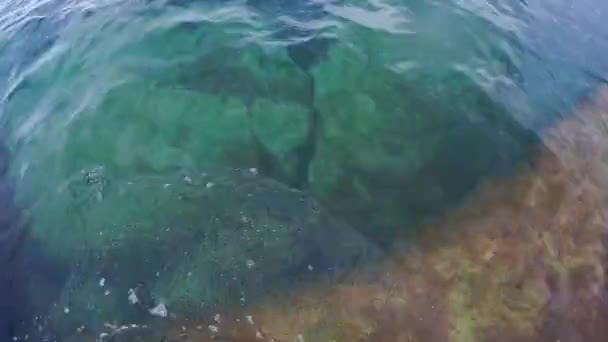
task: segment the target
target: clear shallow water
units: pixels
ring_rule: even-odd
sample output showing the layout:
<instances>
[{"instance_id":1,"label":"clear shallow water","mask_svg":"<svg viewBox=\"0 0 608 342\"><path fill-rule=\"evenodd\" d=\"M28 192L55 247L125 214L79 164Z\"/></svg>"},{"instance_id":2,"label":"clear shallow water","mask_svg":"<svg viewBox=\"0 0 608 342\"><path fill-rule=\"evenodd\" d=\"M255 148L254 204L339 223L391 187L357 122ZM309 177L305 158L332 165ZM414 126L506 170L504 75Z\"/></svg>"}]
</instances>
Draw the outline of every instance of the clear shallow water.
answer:
<instances>
[{"instance_id":1,"label":"clear shallow water","mask_svg":"<svg viewBox=\"0 0 608 342\"><path fill-rule=\"evenodd\" d=\"M0 106L3 140L11 151L9 184L15 185L18 205L31 215L26 262L48 272L33 276L41 287L38 295L25 294L38 314L51 316L42 333L68 336L84 326L96 336L108 320L144 324L151 319L147 311L163 301L177 317L192 314L202 301L224 306L256 304L274 291L289 293L302 284L318 284L335 275L371 265L393 248L393 242L417 235L419 225L458 205L487 177L505 177L530 160L546 127L565 117L604 80L608 72L608 29L604 26L606 6L596 1L543 3L535 1L513 3L465 1L340 1L298 2L276 1L67 1L23 2L0 3ZM265 233L292 225L311 226L302 237L280 236L271 257L264 254L274 235L258 237L254 245L244 249L246 236L208 228L217 217L223 217L225 227L253 223ZM306 223L276 215L234 194L247 182L259 183L260 193L285 193L286 198L267 198L268 208L284 203ZM316 213L293 189L312 195L314 204L334 220L323 235L309 219ZM136 289L144 281L149 300L133 312L123 311L129 289ZM353 246L331 252L314 247L342 235ZM276 270L247 279L249 260ZM209 274L246 278L237 286ZM310 266L322 272L299 282ZM285 186L263 184L262 178L272 178ZM132 226L141 229L129 234L115 230ZM107 297L97 282L108 279ZM124 261L139 258L142 263L125 267ZM129 267L142 271L126 277ZM7 237L6 246L21 240ZM162 235L168 230L188 233Z\"/></svg>"}]
</instances>

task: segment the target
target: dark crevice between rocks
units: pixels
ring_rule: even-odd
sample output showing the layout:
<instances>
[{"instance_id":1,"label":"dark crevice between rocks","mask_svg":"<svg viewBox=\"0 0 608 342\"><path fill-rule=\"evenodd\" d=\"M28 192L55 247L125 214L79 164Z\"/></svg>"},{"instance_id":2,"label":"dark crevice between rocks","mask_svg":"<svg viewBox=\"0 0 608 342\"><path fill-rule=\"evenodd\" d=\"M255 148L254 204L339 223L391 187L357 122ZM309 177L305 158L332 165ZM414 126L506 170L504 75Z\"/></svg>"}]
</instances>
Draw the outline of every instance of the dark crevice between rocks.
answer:
<instances>
[{"instance_id":1,"label":"dark crevice between rocks","mask_svg":"<svg viewBox=\"0 0 608 342\"><path fill-rule=\"evenodd\" d=\"M310 80L311 103L308 120L309 120L307 133L303 142L293 148L292 153L295 159L295 164L293 170L293 177L290 185L298 189L304 189L308 187L309 183L309 179L310 167L316 154L321 120L321 116L319 111L314 104L315 94L315 82L313 76L308 73Z\"/></svg>"},{"instance_id":2,"label":"dark crevice between rocks","mask_svg":"<svg viewBox=\"0 0 608 342\"><path fill-rule=\"evenodd\" d=\"M308 125L306 134L302 142L294 147L289 151L285 161L275 154L259 139L255 133L251 130L258 161L258 168L261 175L278 180L293 188L302 190L308 188L309 182L310 167L316 154L321 123L321 115L315 104L316 93L315 79L311 72L311 68L318 64L322 59L326 58L328 50L334 41L326 38L314 38L304 42L291 45L287 47L288 54L293 63L304 72L309 80L308 100L309 104Z\"/></svg>"}]
</instances>

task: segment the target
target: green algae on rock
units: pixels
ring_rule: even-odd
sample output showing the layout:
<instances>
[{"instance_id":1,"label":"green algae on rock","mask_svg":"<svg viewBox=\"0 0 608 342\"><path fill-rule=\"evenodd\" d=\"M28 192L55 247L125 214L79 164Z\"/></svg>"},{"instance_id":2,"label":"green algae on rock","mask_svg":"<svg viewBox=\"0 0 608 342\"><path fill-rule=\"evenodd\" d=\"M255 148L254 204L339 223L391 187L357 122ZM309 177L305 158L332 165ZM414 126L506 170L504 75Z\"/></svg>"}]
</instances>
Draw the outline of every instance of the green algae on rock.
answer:
<instances>
[{"instance_id":1,"label":"green algae on rock","mask_svg":"<svg viewBox=\"0 0 608 342\"><path fill-rule=\"evenodd\" d=\"M114 172L137 171L158 172L211 164L245 168L258 166L259 158L254 142L256 138L275 155L282 159L287 158L290 150L305 139L308 123L308 109L292 102L278 102L257 98L246 99L235 95L206 93L162 85L148 81L138 80L121 85L107 93L104 99L93 112L81 115L76 121L66 144L66 173L75 172L79 167L93 163L101 163Z\"/></svg>"},{"instance_id":2,"label":"green algae on rock","mask_svg":"<svg viewBox=\"0 0 608 342\"><path fill-rule=\"evenodd\" d=\"M298 150L305 146L313 146L316 133L311 134L317 127L317 113L314 102L315 82L302 63L308 62L299 60L300 51L271 48L263 49L258 46L249 45L239 48L225 48L202 55L193 63L183 64L174 79L164 81L173 86L182 87L212 96L237 98L245 105L250 121L249 125L254 142L253 146L257 158L256 163L262 174L279 180L291 186L300 187L308 182L308 167L310 156L301 156Z\"/></svg>"},{"instance_id":3,"label":"green algae on rock","mask_svg":"<svg viewBox=\"0 0 608 342\"><path fill-rule=\"evenodd\" d=\"M105 322L134 323L141 324L152 318L149 311L160 303L172 315L195 314L201 310L201 305L245 305L264 298L264 294L283 289L304 286L311 280L332 279L377 257L380 252L356 231L334 220L308 195L255 175L255 170L235 171L223 175L187 172L170 176L142 176L129 180L113 179L101 169L94 169L80 174L34 209L39 220L32 228L32 239L45 241L46 252L63 260L71 272L61 296L56 302L49 318L50 329L63 334L76 332L81 325L99 329ZM56 229L60 224L71 228Z\"/></svg>"}]
</instances>

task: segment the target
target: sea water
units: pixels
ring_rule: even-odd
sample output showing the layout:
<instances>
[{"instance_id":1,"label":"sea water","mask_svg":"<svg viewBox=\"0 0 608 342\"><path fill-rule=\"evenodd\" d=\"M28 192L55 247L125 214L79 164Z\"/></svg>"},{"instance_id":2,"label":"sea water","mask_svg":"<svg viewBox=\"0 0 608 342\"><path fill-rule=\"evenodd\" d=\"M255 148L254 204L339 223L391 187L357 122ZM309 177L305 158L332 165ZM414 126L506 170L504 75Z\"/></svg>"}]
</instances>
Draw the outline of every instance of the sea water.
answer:
<instances>
[{"instance_id":1,"label":"sea water","mask_svg":"<svg viewBox=\"0 0 608 342\"><path fill-rule=\"evenodd\" d=\"M398 240L413 241L420 224L461 203L485 179L508 176L531 159L545 128L564 118L608 77L608 48L607 7L602 1L500 1L344 0L292 1L84 0L6 1L0 2L0 140L8 150L6 183L16 190L5 196L24 212L19 224L5 223L13 230L28 230L26 241L8 235L2 246L18 245L35 282L17 303L9 303L8 334L22 333L23 320L46 316L39 336L78 334L81 326L97 333L108 319L149 325L150 313L162 303L179 317L189 315L204 302L225 306L263 299L271 283L278 291L289 292L303 282L318 283L316 276L300 276L315 268L320 277L375 263ZM124 311L136 288L147 295L138 310ZM321 242L339 238L352 242L352 248L341 247L330 253ZM216 277L247 278L237 285ZM255 267L267 267L255 275L248 274ZM12 258L6 269L18 268Z\"/></svg>"}]
</instances>

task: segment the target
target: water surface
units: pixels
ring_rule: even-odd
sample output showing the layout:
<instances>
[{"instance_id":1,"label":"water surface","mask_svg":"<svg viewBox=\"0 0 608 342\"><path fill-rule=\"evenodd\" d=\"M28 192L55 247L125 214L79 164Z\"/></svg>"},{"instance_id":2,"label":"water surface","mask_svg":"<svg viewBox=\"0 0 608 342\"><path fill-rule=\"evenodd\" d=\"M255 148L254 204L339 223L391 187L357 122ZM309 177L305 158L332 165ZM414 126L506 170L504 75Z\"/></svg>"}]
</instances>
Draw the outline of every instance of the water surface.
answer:
<instances>
[{"instance_id":1,"label":"water surface","mask_svg":"<svg viewBox=\"0 0 608 342\"><path fill-rule=\"evenodd\" d=\"M208 314L207 305L230 308L258 305L277 293L284 294L335 283L353 271L375 269L404 245L415 246L427 223L465 202L486 180L510 178L537 157L547 129L569 118L580 103L593 95L608 75L607 5L599 1L421 1L417 0L349 1L217 1L28 0L0 2L0 131L9 170L3 181L10 190L0 192L9 204L3 249L22 251L6 261L9 277L25 284L18 300L7 300L6 336L25 336L35 315L36 337L77 338L84 332L97 337L113 319L118 324L155 324L152 310L162 303L177 320ZM130 291L141 291L141 304L129 306ZM345 245L329 253L325 243L334 239ZM17 272L26 266L33 270L30 279ZM255 266L274 270L249 275Z\"/></svg>"}]
</instances>

